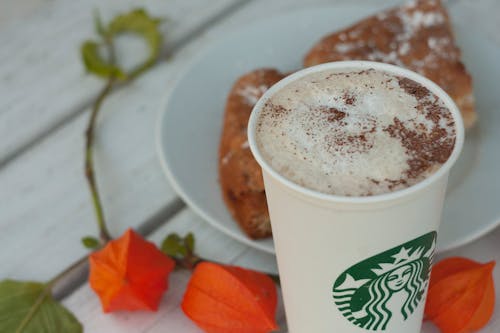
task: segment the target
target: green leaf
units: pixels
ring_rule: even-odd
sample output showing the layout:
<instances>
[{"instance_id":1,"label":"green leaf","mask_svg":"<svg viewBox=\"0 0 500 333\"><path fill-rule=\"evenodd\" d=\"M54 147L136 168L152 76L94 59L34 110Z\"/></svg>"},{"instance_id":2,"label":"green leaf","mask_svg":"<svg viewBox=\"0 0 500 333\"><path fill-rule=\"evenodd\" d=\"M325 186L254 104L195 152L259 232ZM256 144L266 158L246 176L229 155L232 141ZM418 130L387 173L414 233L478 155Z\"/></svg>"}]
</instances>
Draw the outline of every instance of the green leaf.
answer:
<instances>
[{"instance_id":1,"label":"green leaf","mask_svg":"<svg viewBox=\"0 0 500 333\"><path fill-rule=\"evenodd\" d=\"M112 20L106 29L97 11L94 15L94 21L95 29L102 40L101 44L92 40L88 40L83 43L81 47L81 54L85 67L89 72L101 77L108 78L112 76L118 79L129 79L138 75L153 64L159 56L162 42L162 34L158 28L161 20L148 15L146 11L142 9L136 9L128 13L119 15ZM114 54L113 38L122 33L130 33L135 34L144 39L149 49L149 55L143 62L129 73L125 73L125 71L111 61L103 58L99 52L100 46L105 46L110 54Z\"/></svg>"},{"instance_id":2,"label":"green leaf","mask_svg":"<svg viewBox=\"0 0 500 333\"><path fill-rule=\"evenodd\" d=\"M113 75L120 79L125 79L125 74L119 67L114 65L110 65L105 59L103 59L99 53L99 44L93 41L88 40L83 43L81 47L81 55L86 69L90 72L98 76L102 77L107 78Z\"/></svg>"},{"instance_id":3,"label":"green leaf","mask_svg":"<svg viewBox=\"0 0 500 333\"><path fill-rule=\"evenodd\" d=\"M81 239L82 243L86 248L91 249L95 249L99 247L100 245L100 243L98 239L94 237L90 236L87 236Z\"/></svg>"},{"instance_id":4,"label":"green leaf","mask_svg":"<svg viewBox=\"0 0 500 333\"><path fill-rule=\"evenodd\" d=\"M161 247L162 252L172 257L184 257L187 253L187 251L183 243L183 239L177 234L173 233L174 234L169 234L163 241Z\"/></svg>"},{"instance_id":5,"label":"green leaf","mask_svg":"<svg viewBox=\"0 0 500 333\"><path fill-rule=\"evenodd\" d=\"M4 280L0 282L0 332L19 333L52 333L56 332L75 333L83 332L83 328L73 314L60 304L54 300L45 284L34 282L25 282L10 280Z\"/></svg>"},{"instance_id":6,"label":"green leaf","mask_svg":"<svg viewBox=\"0 0 500 333\"><path fill-rule=\"evenodd\" d=\"M124 33L133 33L138 35L145 40L149 48L149 54L146 60L131 72L130 76L136 75L154 63L159 55L162 42L162 35L158 28L161 22L160 19L151 17L144 9L136 9L128 13L120 15L113 19L107 30L110 36L113 36Z\"/></svg>"},{"instance_id":7,"label":"green leaf","mask_svg":"<svg viewBox=\"0 0 500 333\"><path fill-rule=\"evenodd\" d=\"M195 244L195 239L193 233L192 234L191 232L187 234L184 239L184 243L187 249L190 253L192 253L194 252Z\"/></svg>"}]
</instances>

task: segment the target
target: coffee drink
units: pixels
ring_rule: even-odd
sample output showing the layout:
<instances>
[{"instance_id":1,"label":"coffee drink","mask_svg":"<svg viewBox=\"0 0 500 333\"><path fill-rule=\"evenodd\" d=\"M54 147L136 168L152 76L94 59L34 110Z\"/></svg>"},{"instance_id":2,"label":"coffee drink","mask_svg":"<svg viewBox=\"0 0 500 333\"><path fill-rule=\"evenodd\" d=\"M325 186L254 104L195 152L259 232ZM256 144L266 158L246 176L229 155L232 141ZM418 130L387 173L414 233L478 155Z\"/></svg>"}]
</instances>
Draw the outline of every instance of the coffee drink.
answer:
<instances>
[{"instance_id":1,"label":"coffee drink","mask_svg":"<svg viewBox=\"0 0 500 333\"><path fill-rule=\"evenodd\" d=\"M425 87L415 81L379 70L335 70L331 69L306 75L288 84L277 91L266 100L256 122L256 144L263 157L273 169L286 178L304 187L324 193L343 196L366 196L382 194L407 188L429 177L445 163L454 149L456 138L455 124L451 113L442 100Z\"/></svg>"}]
</instances>

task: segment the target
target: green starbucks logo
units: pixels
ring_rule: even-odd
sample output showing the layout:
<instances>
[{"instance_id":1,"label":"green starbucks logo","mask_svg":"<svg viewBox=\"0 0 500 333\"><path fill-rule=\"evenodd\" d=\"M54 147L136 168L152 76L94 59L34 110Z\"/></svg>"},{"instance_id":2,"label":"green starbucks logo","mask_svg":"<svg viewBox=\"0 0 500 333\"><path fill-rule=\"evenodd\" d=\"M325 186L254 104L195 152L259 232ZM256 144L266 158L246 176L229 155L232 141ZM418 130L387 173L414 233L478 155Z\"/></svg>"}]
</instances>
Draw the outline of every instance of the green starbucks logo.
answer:
<instances>
[{"instance_id":1,"label":"green starbucks logo","mask_svg":"<svg viewBox=\"0 0 500 333\"><path fill-rule=\"evenodd\" d=\"M337 307L344 317L353 324L365 329L375 331L384 331L395 320L404 321L413 313L423 297L428 281L435 246L436 232L432 232L367 259L349 268L338 277L333 286L333 298Z\"/></svg>"}]
</instances>

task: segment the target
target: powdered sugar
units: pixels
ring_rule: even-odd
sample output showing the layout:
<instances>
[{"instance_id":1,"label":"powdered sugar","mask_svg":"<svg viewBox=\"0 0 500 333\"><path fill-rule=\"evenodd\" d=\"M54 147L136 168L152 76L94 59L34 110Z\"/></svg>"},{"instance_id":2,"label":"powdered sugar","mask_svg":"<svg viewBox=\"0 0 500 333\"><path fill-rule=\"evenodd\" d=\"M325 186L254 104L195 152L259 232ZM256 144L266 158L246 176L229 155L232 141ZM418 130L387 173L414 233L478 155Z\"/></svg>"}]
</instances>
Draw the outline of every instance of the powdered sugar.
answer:
<instances>
[{"instance_id":1,"label":"powdered sugar","mask_svg":"<svg viewBox=\"0 0 500 333\"><path fill-rule=\"evenodd\" d=\"M236 93L242 97L244 98L246 104L254 106L263 94L269 87L265 85L261 85L257 86L248 85L243 88L237 91Z\"/></svg>"},{"instance_id":2,"label":"powdered sugar","mask_svg":"<svg viewBox=\"0 0 500 333\"><path fill-rule=\"evenodd\" d=\"M422 0L418 1L412 1L403 6L380 13L374 17L379 21L378 25L393 34L389 43L383 45L375 44L373 38L359 38L366 35L366 26L360 25L344 32L339 33L338 37L340 41L333 46L335 53L344 54L346 59L350 59L351 54L358 55L363 51L363 58L369 60L389 63L404 67L411 65L405 61L414 61L414 70L421 72L426 66L433 67L438 58L453 60L458 58L458 53L454 48L450 48L451 41L450 36L435 37L429 30L447 24L446 14L434 0ZM416 60L407 59L415 45L426 40L430 51L420 59Z\"/></svg>"},{"instance_id":3,"label":"powdered sugar","mask_svg":"<svg viewBox=\"0 0 500 333\"><path fill-rule=\"evenodd\" d=\"M410 49L410 45L408 41L405 41L399 45L398 52L401 55L406 55L408 54Z\"/></svg>"},{"instance_id":4,"label":"powdered sugar","mask_svg":"<svg viewBox=\"0 0 500 333\"><path fill-rule=\"evenodd\" d=\"M222 157L221 162L223 165L227 164L232 157L233 157L234 153L231 151L229 151Z\"/></svg>"},{"instance_id":5,"label":"powdered sugar","mask_svg":"<svg viewBox=\"0 0 500 333\"><path fill-rule=\"evenodd\" d=\"M363 41L356 41L358 42L353 42L339 43L335 45L335 50L338 52L342 53L346 53L354 49L365 46L365 42Z\"/></svg>"},{"instance_id":6,"label":"powdered sugar","mask_svg":"<svg viewBox=\"0 0 500 333\"><path fill-rule=\"evenodd\" d=\"M247 139L241 146L242 149L249 149L249 143Z\"/></svg>"},{"instance_id":7,"label":"powdered sugar","mask_svg":"<svg viewBox=\"0 0 500 333\"><path fill-rule=\"evenodd\" d=\"M400 17L402 21L405 25L407 27L412 31L418 30L422 28L426 28L444 23L445 19L441 13L437 12L424 12L417 10L410 13L408 13L405 11L400 11Z\"/></svg>"},{"instance_id":8,"label":"powdered sugar","mask_svg":"<svg viewBox=\"0 0 500 333\"><path fill-rule=\"evenodd\" d=\"M386 53L383 52L378 50L374 50L374 51L367 55L367 60L383 62L397 65L403 67L404 65L400 59L398 55L398 52L394 51L393 51Z\"/></svg>"},{"instance_id":9,"label":"powdered sugar","mask_svg":"<svg viewBox=\"0 0 500 333\"><path fill-rule=\"evenodd\" d=\"M234 151L230 150L222 157L221 162L223 165L227 164L234 155ZM248 140L247 140L243 142L240 147L242 149L249 149L249 144Z\"/></svg>"}]
</instances>

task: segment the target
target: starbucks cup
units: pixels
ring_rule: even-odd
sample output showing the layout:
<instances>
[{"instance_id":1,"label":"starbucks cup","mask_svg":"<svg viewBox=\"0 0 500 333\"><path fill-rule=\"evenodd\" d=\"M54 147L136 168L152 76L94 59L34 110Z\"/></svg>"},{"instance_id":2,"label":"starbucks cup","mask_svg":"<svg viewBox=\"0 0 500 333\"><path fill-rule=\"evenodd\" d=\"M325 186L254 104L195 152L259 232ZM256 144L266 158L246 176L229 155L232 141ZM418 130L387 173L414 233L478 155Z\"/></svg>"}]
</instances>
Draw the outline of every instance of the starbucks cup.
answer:
<instances>
[{"instance_id":1,"label":"starbucks cup","mask_svg":"<svg viewBox=\"0 0 500 333\"><path fill-rule=\"evenodd\" d=\"M431 265L441 218L443 204L449 171L458 158L463 144L464 134L463 123L458 109L450 97L433 82L409 70L382 63L358 61L328 63L304 69L282 80L269 89L254 107L249 123L248 134L251 151L262 168L288 324L289 333L357 333L371 331L398 333L420 333ZM456 140L454 149L448 160L432 175L413 186L386 194L362 197L349 197L324 194L301 186L287 179L271 167L262 156L256 143L256 122L265 102L276 92L289 83L309 74L331 69L361 70L369 68L408 78L422 84L443 101L450 111L456 124Z\"/></svg>"}]
</instances>

